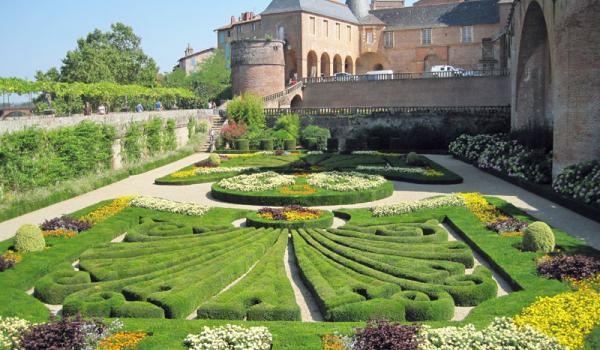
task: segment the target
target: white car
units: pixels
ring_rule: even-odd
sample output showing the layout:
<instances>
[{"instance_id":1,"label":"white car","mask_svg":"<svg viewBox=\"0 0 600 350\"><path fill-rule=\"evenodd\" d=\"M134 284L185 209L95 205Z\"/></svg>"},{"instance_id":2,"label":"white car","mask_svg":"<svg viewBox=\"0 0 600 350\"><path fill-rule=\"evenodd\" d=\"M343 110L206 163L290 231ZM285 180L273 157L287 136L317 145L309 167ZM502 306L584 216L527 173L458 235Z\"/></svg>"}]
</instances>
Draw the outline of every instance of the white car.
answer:
<instances>
[{"instance_id":1,"label":"white car","mask_svg":"<svg viewBox=\"0 0 600 350\"><path fill-rule=\"evenodd\" d=\"M447 65L436 65L431 68L431 75L435 77L445 77L462 76L464 71L462 69Z\"/></svg>"}]
</instances>

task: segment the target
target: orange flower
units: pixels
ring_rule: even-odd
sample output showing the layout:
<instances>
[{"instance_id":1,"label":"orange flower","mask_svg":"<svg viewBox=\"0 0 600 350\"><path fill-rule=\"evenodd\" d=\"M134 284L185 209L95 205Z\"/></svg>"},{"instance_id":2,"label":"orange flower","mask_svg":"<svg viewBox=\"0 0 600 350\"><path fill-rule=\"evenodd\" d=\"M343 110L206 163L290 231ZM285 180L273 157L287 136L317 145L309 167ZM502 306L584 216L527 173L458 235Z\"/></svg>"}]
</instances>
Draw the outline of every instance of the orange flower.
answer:
<instances>
[{"instance_id":1,"label":"orange flower","mask_svg":"<svg viewBox=\"0 0 600 350\"><path fill-rule=\"evenodd\" d=\"M134 350L140 342L141 342L149 335L145 332L120 332L104 339L100 342L98 346L98 350Z\"/></svg>"},{"instance_id":2,"label":"orange flower","mask_svg":"<svg viewBox=\"0 0 600 350\"><path fill-rule=\"evenodd\" d=\"M61 237L67 239L77 236L77 232L71 230L63 229L65 228L61 228L47 231L43 231L43 236L47 238L50 237Z\"/></svg>"}]
</instances>

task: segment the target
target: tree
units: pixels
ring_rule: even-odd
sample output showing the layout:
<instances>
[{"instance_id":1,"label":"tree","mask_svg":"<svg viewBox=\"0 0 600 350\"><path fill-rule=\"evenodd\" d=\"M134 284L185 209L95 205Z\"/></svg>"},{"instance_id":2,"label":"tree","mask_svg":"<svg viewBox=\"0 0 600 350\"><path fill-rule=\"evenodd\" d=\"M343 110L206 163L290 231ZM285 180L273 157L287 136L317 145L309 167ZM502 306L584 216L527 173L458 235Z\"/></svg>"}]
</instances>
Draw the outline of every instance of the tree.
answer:
<instances>
[{"instance_id":1,"label":"tree","mask_svg":"<svg viewBox=\"0 0 600 350\"><path fill-rule=\"evenodd\" d=\"M60 73L57 68L53 67L46 72L40 71L36 71L35 77L36 81L53 82L58 82L60 79Z\"/></svg>"},{"instance_id":2,"label":"tree","mask_svg":"<svg viewBox=\"0 0 600 350\"><path fill-rule=\"evenodd\" d=\"M176 68L173 72L164 74L162 78L161 84L163 87L176 88L190 88L190 81L186 75L186 71L180 68Z\"/></svg>"},{"instance_id":3,"label":"tree","mask_svg":"<svg viewBox=\"0 0 600 350\"><path fill-rule=\"evenodd\" d=\"M67 82L78 82L93 83L106 81L121 84L137 84L145 86L155 86L158 68L154 60L145 54L141 47L141 38L136 36L132 28L121 23L111 25L111 31L103 32L97 29L77 41L77 49L68 52L63 60L63 65L60 70L60 81ZM51 72L39 74L42 78Z\"/></svg>"},{"instance_id":4,"label":"tree","mask_svg":"<svg viewBox=\"0 0 600 350\"><path fill-rule=\"evenodd\" d=\"M230 71L227 66L227 61L223 50L217 50L213 55L202 62L198 71L191 74L188 78L190 85L194 91L202 100L206 102L213 100L231 98L231 80Z\"/></svg>"}]
</instances>

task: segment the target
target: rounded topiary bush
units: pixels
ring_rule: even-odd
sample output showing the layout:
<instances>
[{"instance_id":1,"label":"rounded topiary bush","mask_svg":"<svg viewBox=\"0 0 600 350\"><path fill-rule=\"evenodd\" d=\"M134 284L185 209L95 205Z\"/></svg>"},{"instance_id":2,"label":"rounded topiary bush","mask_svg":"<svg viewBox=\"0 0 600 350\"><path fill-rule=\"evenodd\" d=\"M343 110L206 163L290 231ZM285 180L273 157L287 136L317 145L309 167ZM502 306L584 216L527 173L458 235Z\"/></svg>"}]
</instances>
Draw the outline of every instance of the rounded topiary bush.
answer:
<instances>
[{"instance_id":1,"label":"rounded topiary bush","mask_svg":"<svg viewBox=\"0 0 600 350\"><path fill-rule=\"evenodd\" d=\"M327 140L327 150L330 152L335 152L339 151L339 140L335 138L333 138Z\"/></svg>"},{"instance_id":2,"label":"rounded topiary bush","mask_svg":"<svg viewBox=\"0 0 600 350\"><path fill-rule=\"evenodd\" d=\"M421 160L419 155L418 154L414 152L411 152L407 154L406 161L408 165L419 165L421 164Z\"/></svg>"},{"instance_id":3,"label":"rounded topiary bush","mask_svg":"<svg viewBox=\"0 0 600 350\"><path fill-rule=\"evenodd\" d=\"M525 229L525 233L523 237L522 245L524 250L528 251L549 253L553 251L555 247L555 238L554 234L552 230L546 223L542 222L534 222Z\"/></svg>"},{"instance_id":4,"label":"rounded topiary bush","mask_svg":"<svg viewBox=\"0 0 600 350\"><path fill-rule=\"evenodd\" d=\"M287 139L289 140L284 140L284 149L289 151L293 151L296 150L296 140L294 139Z\"/></svg>"},{"instance_id":5,"label":"rounded topiary bush","mask_svg":"<svg viewBox=\"0 0 600 350\"><path fill-rule=\"evenodd\" d=\"M274 143L273 139L263 139L265 140L261 140L261 150L268 151L273 151L274 149Z\"/></svg>"},{"instance_id":6,"label":"rounded topiary bush","mask_svg":"<svg viewBox=\"0 0 600 350\"><path fill-rule=\"evenodd\" d=\"M315 138L308 138L304 139L304 147L309 150L317 150L318 146L317 139Z\"/></svg>"},{"instance_id":7,"label":"rounded topiary bush","mask_svg":"<svg viewBox=\"0 0 600 350\"><path fill-rule=\"evenodd\" d=\"M20 227L16 233L15 242L15 247L18 252L31 252L40 251L44 250L45 246L45 240L41 230L38 226L33 225L29 224L25 224Z\"/></svg>"},{"instance_id":8,"label":"rounded topiary bush","mask_svg":"<svg viewBox=\"0 0 600 350\"><path fill-rule=\"evenodd\" d=\"M221 160L219 155L215 153L211 153L208 160L210 164L214 166L218 166L221 164Z\"/></svg>"},{"instance_id":9,"label":"rounded topiary bush","mask_svg":"<svg viewBox=\"0 0 600 350\"><path fill-rule=\"evenodd\" d=\"M235 147L237 150L244 151L249 151L249 140L241 139L237 139L239 140L235 140Z\"/></svg>"}]
</instances>

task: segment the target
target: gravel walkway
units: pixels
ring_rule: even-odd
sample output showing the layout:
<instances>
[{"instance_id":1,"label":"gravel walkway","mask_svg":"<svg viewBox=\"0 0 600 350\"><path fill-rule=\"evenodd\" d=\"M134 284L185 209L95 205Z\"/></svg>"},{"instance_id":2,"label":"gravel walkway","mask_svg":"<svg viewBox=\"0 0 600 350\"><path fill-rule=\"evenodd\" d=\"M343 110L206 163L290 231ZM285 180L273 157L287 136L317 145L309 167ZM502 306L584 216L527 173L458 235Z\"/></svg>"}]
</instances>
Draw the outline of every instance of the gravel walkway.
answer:
<instances>
[{"instance_id":1,"label":"gravel walkway","mask_svg":"<svg viewBox=\"0 0 600 350\"><path fill-rule=\"evenodd\" d=\"M600 249L600 224L529 192L486 173L466 163L456 160L449 156L429 155L431 159L462 176L465 180L463 184L455 185L422 185L394 182L395 192L393 196L376 202L342 206L346 208L360 208L383 204L390 204L400 201L417 200L445 193L466 192L480 192L487 195L493 195L504 199L541 220L584 240L593 247ZM19 226L26 223L38 224L47 219L69 213L106 199L129 195L144 195L161 197L184 202L194 202L213 206L254 209L259 207L231 204L217 201L211 198L210 193L211 184L202 184L187 186L159 186L153 184L154 180L205 158L206 154L199 153L146 173L134 176L85 194L13 219L0 223L0 240L6 239L14 235ZM331 210L340 208L340 206L322 208Z\"/></svg>"}]
</instances>

